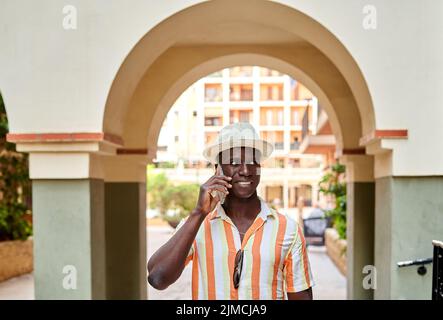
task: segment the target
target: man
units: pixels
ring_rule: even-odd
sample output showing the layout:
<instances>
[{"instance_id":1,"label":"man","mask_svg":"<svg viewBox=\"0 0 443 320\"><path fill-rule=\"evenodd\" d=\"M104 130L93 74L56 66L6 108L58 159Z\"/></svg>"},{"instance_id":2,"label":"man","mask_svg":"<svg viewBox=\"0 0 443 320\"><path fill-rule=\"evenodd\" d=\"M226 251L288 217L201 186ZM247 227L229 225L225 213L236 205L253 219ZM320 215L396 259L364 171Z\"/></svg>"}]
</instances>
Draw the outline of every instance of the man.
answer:
<instances>
[{"instance_id":1,"label":"man","mask_svg":"<svg viewBox=\"0 0 443 320\"><path fill-rule=\"evenodd\" d=\"M192 299L312 299L312 289L313 283L303 234L296 221L271 209L257 194L256 189L260 181L260 163L271 155L273 148L271 144L259 138L252 125L248 123L237 123L225 127L221 130L216 142L205 148L204 155L216 168L216 173L201 186L196 207L187 218L180 223L171 239L152 256L148 264L148 281L154 288L165 289L179 278L185 266L192 260Z\"/></svg>"}]
</instances>

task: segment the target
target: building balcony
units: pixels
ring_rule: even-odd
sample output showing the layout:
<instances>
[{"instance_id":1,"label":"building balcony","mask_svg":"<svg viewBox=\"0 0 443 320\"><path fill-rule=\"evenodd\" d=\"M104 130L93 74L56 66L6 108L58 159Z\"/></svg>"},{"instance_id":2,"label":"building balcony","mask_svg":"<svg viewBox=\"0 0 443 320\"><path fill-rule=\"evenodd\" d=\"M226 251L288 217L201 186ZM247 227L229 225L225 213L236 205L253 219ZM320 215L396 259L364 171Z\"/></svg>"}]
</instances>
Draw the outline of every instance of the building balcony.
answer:
<instances>
[{"instance_id":1,"label":"building balcony","mask_svg":"<svg viewBox=\"0 0 443 320\"><path fill-rule=\"evenodd\" d=\"M336 142L334 135L331 134L327 135L306 135L303 139L298 150L302 153L307 153L326 154L334 151Z\"/></svg>"},{"instance_id":2,"label":"building balcony","mask_svg":"<svg viewBox=\"0 0 443 320\"><path fill-rule=\"evenodd\" d=\"M314 129L310 125L308 129L308 114L307 110L303 118L302 133L302 140L299 149L301 153L307 153L330 154L335 151L336 139L332 132L327 116L324 110L319 109L319 116L317 121L317 125ZM312 134L313 131L316 134Z\"/></svg>"}]
</instances>

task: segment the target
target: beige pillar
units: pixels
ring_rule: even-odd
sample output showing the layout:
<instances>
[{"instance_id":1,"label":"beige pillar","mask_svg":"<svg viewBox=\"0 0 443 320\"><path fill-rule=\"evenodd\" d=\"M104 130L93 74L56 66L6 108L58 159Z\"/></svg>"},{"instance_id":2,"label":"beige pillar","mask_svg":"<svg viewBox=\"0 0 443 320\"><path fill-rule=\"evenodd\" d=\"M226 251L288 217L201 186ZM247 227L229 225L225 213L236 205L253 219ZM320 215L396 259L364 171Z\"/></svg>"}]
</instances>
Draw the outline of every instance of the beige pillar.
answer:
<instances>
[{"instance_id":1,"label":"beige pillar","mask_svg":"<svg viewBox=\"0 0 443 320\"><path fill-rule=\"evenodd\" d=\"M366 275L363 271L365 266L374 265L374 234L375 188L373 171L374 163L372 156L364 155L345 155L340 158L341 162L346 165L347 195L347 299L373 299L373 289L369 288L365 289L363 285L363 280Z\"/></svg>"},{"instance_id":2,"label":"beige pillar","mask_svg":"<svg viewBox=\"0 0 443 320\"><path fill-rule=\"evenodd\" d=\"M115 155L115 156L102 156L105 183L106 257L107 299L136 299L143 300L147 298L147 272L146 266L147 262L146 233L146 171L147 157L143 155Z\"/></svg>"}]
</instances>

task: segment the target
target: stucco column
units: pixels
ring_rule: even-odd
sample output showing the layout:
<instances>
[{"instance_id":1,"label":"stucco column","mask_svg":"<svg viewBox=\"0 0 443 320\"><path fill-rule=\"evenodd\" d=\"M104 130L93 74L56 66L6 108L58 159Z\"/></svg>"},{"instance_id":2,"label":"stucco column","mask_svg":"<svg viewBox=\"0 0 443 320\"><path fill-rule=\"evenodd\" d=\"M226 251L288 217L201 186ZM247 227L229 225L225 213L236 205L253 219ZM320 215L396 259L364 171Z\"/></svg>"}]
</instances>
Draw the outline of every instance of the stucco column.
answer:
<instances>
[{"instance_id":1,"label":"stucco column","mask_svg":"<svg viewBox=\"0 0 443 320\"><path fill-rule=\"evenodd\" d=\"M33 193L34 263L35 293L35 299L106 299L105 244L105 230L104 183L99 174L98 160L92 153L30 153L30 174L32 181Z\"/></svg>"},{"instance_id":2,"label":"stucco column","mask_svg":"<svg viewBox=\"0 0 443 320\"><path fill-rule=\"evenodd\" d=\"M147 262L146 241L146 166L147 160L145 156L139 155L103 156L103 163L105 182L104 192L105 196L105 212L106 226L105 230L106 240L106 263L107 299L147 299L147 275L146 266Z\"/></svg>"},{"instance_id":3,"label":"stucco column","mask_svg":"<svg viewBox=\"0 0 443 320\"><path fill-rule=\"evenodd\" d=\"M378 286L375 295L375 299L431 299L432 281L432 265L427 265L427 272L424 276L417 273L418 266L400 268L396 266L398 262L432 257L432 240L441 239L443 234L443 176L385 176L376 178L376 214L375 219L376 223L375 262L377 273Z\"/></svg>"},{"instance_id":4,"label":"stucco column","mask_svg":"<svg viewBox=\"0 0 443 320\"><path fill-rule=\"evenodd\" d=\"M26 146L27 150L39 150L30 154L30 176L33 182L33 200L35 276L35 298L40 299L146 299L147 292L146 269L146 164L148 160L146 155L113 154L109 144L98 145L104 151L96 151L96 145L80 145L85 149L91 149L81 153L79 145L71 144L57 146L46 144ZM73 150L66 153L63 148Z\"/></svg>"},{"instance_id":5,"label":"stucco column","mask_svg":"<svg viewBox=\"0 0 443 320\"><path fill-rule=\"evenodd\" d=\"M374 215L375 191L373 169L373 156L363 155L348 155L340 157L341 162L346 165L347 199L347 299L373 299L373 289L363 286L364 277L368 274L363 273L365 266L370 266L374 264Z\"/></svg>"}]
</instances>

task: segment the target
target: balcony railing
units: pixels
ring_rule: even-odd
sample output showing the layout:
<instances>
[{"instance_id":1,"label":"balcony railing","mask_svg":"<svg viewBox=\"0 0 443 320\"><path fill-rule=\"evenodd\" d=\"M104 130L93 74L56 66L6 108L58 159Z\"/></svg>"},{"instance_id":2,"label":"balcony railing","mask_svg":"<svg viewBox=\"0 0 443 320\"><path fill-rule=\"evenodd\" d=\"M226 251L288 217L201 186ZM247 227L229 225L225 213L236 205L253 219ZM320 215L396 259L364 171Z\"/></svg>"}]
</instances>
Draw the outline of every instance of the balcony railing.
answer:
<instances>
[{"instance_id":1,"label":"balcony railing","mask_svg":"<svg viewBox=\"0 0 443 320\"><path fill-rule=\"evenodd\" d=\"M220 118L205 118L205 126L221 126L222 124L222 119Z\"/></svg>"},{"instance_id":2,"label":"balcony railing","mask_svg":"<svg viewBox=\"0 0 443 320\"><path fill-rule=\"evenodd\" d=\"M300 143L298 142L292 142L290 145L290 150L298 150L300 146Z\"/></svg>"},{"instance_id":3,"label":"balcony railing","mask_svg":"<svg viewBox=\"0 0 443 320\"><path fill-rule=\"evenodd\" d=\"M284 143L282 142L275 142L274 145L275 149L278 150L283 150L284 148Z\"/></svg>"}]
</instances>

